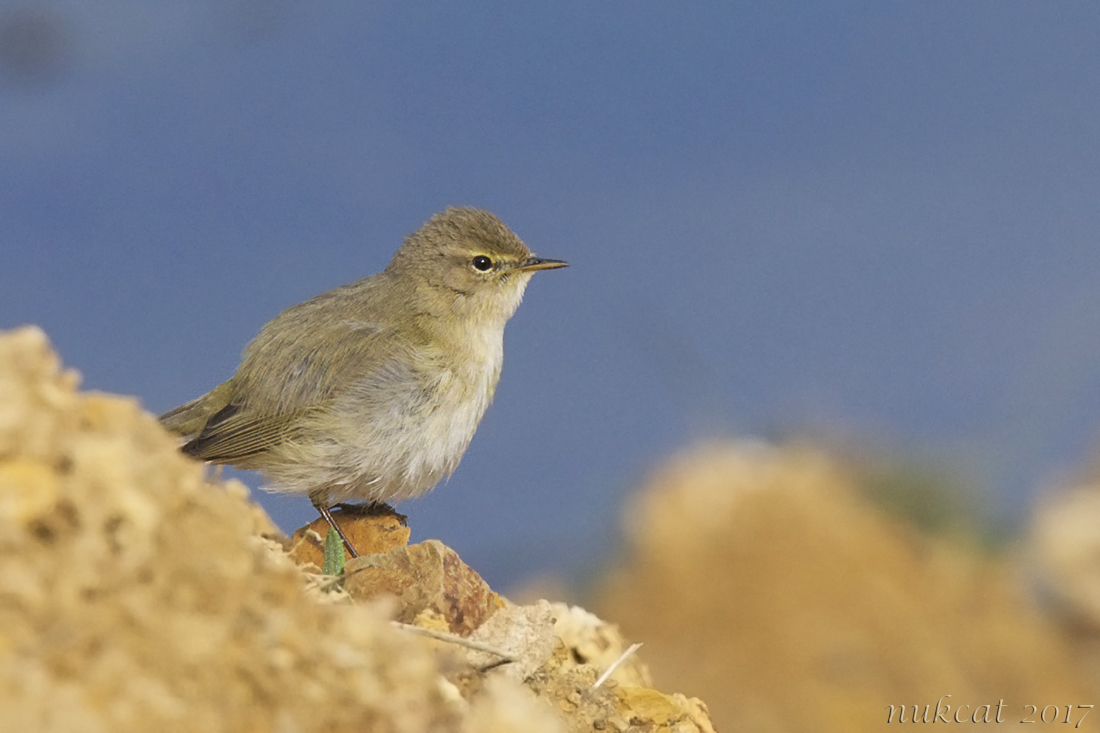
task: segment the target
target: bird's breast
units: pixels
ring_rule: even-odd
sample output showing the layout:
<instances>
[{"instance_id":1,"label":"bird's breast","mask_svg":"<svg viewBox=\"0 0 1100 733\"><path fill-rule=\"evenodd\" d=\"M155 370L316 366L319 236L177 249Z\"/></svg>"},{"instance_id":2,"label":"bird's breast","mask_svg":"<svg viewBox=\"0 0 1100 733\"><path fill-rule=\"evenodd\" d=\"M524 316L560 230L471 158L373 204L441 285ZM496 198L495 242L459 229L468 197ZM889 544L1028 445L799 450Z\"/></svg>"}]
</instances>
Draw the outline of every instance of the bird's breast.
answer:
<instances>
[{"instance_id":1,"label":"bird's breast","mask_svg":"<svg viewBox=\"0 0 1100 733\"><path fill-rule=\"evenodd\" d=\"M338 455L332 461L345 467L340 471L354 477L349 483L369 482L379 498L396 501L424 492L455 470L492 398L500 373L502 358L502 337L473 331L459 348L427 348L406 352L374 368L338 399L336 408L342 417L339 435L317 436L336 445Z\"/></svg>"}]
</instances>

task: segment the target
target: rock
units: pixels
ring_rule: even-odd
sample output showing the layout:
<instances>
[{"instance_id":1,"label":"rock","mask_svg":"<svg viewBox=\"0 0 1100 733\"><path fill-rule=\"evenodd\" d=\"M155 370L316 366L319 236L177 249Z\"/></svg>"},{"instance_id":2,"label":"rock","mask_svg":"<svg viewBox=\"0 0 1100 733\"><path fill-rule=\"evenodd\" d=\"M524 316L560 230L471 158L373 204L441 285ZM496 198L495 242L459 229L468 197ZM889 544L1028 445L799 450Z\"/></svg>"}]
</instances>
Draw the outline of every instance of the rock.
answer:
<instances>
[{"instance_id":1,"label":"rock","mask_svg":"<svg viewBox=\"0 0 1100 733\"><path fill-rule=\"evenodd\" d=\"M1047 497L1038 507L1031 532L1031 545L1036 566L1032 575L1048 596L1059 604L1060 612L1072 618L1075 623L1100 636L1100 485L1088 482Z\"/></svg>"},{"instance_id":2,"label":"rock","mask_svg":"<svg viewBox=\"0 0 1100 733\"><path fill-rule=\"evenodd\" d=\"M1088 670L1094 690L1100 686L1100 482L1093 468L1093 474L1061 490L1050 493L1038 503L1032 524L1028 546L1030 563L1028 577L1051 613L1060 623L1066 635L1071 638L1083 665Z\"/></svg>"},{"instance_id":3,"label":"rock","mask_svg":"<svg viewBox=\"0 0 1100 733\"><path fill-rule=\"evenodd\" d=\"M775 446L757 442L729 441L686 450L655 471L632 504L625 508L628 548L593 604L600 615L616 619L628 635L641 640L658 685L688 691L707 700L715 722L723 729L762 731L881 731L887 705L935 703L946 692L952 706L1015 701L1085 699L1096 689L1082 670L1075 643L1032 604L1009 557L993 556L961 538L926 535L862 498L859 470L820 450L804 445ZM645 713L652 695L639 692L634 706L657 721L664 713Z\"/></svg>"},{"instance_id":4,"label":"rock","mask_svg":"<svg viewBox=\"0 0 1100 733\"><path fill-rule=\"evenodd\" d=\"M76 392L76 374L61 369L42 332L30 328L0 335L0 613L0 717L3 730L98 731L225 731L260 730L347 731L368 728L402 731L450 730L460 724L463 711L440 696L438 663L430 647L392 627L380 607L341 607L317 605L303 590L303 575L283 556L255 538L255 509L238 484L227 490L207 482L203 467L180 454L176 442L132 399Z\"/></svg>"},{"instance_id":5,"label":"rock","mask_svg":"<svg viewBox=\"0 0 1100 733\"><path fill-rule=\"evenodd\" d=\"M493 669L494 673L511 677L521 682L530 678L536 671L545 666L562 642L556 632L553 606L544 599L531 605L521 606L504 602L504 607L479 626L469 638L503 653L514 661ZM476 652L467 654L467 662L475 668L481 669L497 663L501 655Z\"/></svg>"},{"instance_id":6,"label":"rock","mask_svg":"<svg viewBox=\"0 0 1100 733\"><path fill-rule=\"evenodd\" d=\"M332 514L359 554L364 555L389 552L393 549L407 545L410 538L410 529L394 514L366 514L354 511L350 512L335 509ZM323 549L329 526L321 516L294 532L290 542L290 556L299 565L311 564L317 568L322 568L324 554Z\"/></svg>"},{"instance_id":7,"label":"rock","mask_svg":"<svg viewBox=\"0 0 1100 733\"><path fill-rule=\"evenodd\" d=\"M568 606L564 604L552 604L552 611L555 618L554 631L569 652L566 663L575 666L591 666L601 674L610 668L626 654L629 647L618 626L605 622L594 614L578 606ZM648 668L636 654L631 654L615 668L610 680L622 686L649 688L654 685Z\"/></svg>"},{"instance_id":8,"label":"rock","mask_svg":"<svg viewBox=\"0 0 1100 733\"><path fill-rule=\"evenodd\" d=\"M469 634L505 604L475 571L465 564L453 550L433 539L410 547L398 547L385 554L362 555L346 564L344 588L354 599L367 600L381 596L393 597L397 602L397 620L410 624L426 612L438 614L451 632L464 636Z\"/></svg>"},{"instance_id":9,"label":"rock","mask_svg":"<svg viewBox=\"0 0 1100 733\"><path fill-rule=\"evenodd\" d=\"M186 731L389 731L394 732L559 733L591 730L710 731L701 703L626 685L644 679L633 663L622 664L623 676L592 688L622 639L585 612L544 603L518 608L501 599L451 550L435 540L404 548L408 536L384 523L367 522L391 549L348 563L348 594L323 593L310 585L316 577L294 566L281 544L263 539L276 530L242 484L210 480L204 467L180 454L177 443L133 399L77 392L77 374L62 370L42 331L28 328L0 335L0 730L75 732ZM512 669L486 669L474 652L452 642L433 641L390 623L394 611L403 619L491 642L517 658Z\"/></svg>"}]
</instances>

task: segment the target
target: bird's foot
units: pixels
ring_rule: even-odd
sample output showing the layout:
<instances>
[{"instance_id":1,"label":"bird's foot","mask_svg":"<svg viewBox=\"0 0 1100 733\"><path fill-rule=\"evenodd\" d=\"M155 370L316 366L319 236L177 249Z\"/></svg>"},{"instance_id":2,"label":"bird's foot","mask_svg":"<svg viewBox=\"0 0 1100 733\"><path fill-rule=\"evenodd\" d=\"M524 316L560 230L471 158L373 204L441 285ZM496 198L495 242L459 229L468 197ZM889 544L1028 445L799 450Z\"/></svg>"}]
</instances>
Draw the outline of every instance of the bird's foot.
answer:
<instances>
[{"instance_id":1,"label":"bird's foot","mask_svg":"<svg viewBox=\"0 0 1100 733\"><path fill-rule=\"evenodd\" d=\"M343 512L365 516L393 516L400 522L402 526L408 526L408 520L407 516L396 511L393 507L386 503L377 501L366 503L338 503L333 508L338 508Z\"/></svg>"},{"instance_id":2,"label":"bird's foot","mask_svg":"<svg viewBox=\"0 0 1100 733\"><path fill-rule=\"evenodd\" d=\"M325 505L314 502L314 506L332 529L338 534L351 558L359 557L358 553L333 516L329 507Z\"/></svg>"}]
</instances>

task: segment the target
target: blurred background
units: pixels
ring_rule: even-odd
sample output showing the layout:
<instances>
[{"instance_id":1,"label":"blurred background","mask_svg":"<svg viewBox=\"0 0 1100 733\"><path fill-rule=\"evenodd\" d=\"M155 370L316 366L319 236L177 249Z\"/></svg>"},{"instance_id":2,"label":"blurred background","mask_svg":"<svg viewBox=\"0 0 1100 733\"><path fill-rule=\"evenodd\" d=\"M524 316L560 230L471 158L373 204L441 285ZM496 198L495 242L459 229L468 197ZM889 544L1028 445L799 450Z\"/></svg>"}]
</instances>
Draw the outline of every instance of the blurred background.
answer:
<instances>
[{"instance_id":1,"label":"blurred background","mask_svg":"<svg viewBox=\"0 0 1100 733\"><path fill-rule=\"evenodd\" d=\"M568 259L571 269L537 276L506 334L506 364L496 398L455 477L426 498L403 504L417 539L441 537L496 586L542 573L581 574L616 547L623 499L660 458L702 439L726 435L801 436L932 465L973 494L986 523L1009 528L1023 521L1040 488L1087 460L1100 424L1100 134L1100 8L1094 3L954 2L470 4L377 2L0 0L0 327L39 323L89 388L136 395L155 414L197 396L231 375L245 343L282 308L382 269L404 236L445 205L477 205L500 215L539 255ZM258 496L285 530L314 518L306 499Z\"/></svg>"}]
</instances>

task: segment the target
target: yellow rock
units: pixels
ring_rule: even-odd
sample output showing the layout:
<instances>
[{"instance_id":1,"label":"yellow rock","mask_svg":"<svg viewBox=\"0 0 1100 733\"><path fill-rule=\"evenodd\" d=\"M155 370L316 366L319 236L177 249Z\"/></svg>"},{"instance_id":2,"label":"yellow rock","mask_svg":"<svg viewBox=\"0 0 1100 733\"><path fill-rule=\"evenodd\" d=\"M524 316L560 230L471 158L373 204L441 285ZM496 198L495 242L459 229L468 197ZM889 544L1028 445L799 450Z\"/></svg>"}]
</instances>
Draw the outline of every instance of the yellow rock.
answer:
<instances>
[{"instance_id":1,"label":"yellow rock","mask_svg":"<svg viewBox=\"0 0 1100 733\"><path fill-rule=\"evenodd\" d=\"M17 457L0 464L0 521L11 521L24 525L51 511L55 506L59 493L59 479L53 469L39 460L23 457Z\"/></svg>"}]
</instances>

